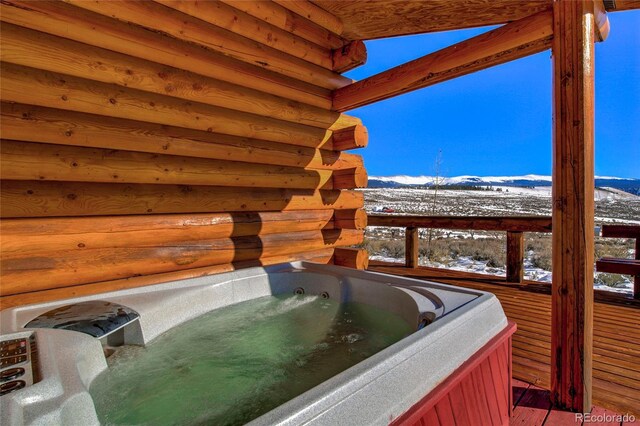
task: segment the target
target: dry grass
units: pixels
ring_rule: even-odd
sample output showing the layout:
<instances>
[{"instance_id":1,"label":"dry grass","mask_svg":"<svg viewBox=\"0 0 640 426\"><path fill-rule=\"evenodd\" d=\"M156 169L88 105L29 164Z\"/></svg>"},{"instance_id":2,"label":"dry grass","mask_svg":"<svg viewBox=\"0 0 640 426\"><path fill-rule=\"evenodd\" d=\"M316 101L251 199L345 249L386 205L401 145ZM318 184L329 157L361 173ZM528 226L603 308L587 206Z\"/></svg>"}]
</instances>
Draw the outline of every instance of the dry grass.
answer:
<instances>
[{"instance_id":1,"label":"dry grass","mask_svg":"<svg viewBox=\"0 0 640 426\"><path fill-rule=\"evenodd\" d=\"M420 257L434 262L447 263L460 257L468 257L478 261L485 261L489 267L505 267L506 251L504 238L494 237L476 239L472 238L456 238L438 236L432 239L429 245L425 238L420 240L419 253ZM403 258L405 254L405 241L403 236L389 239L367 237L362 247L368 250L370 254L396 258Z\"/></svg>"},{"instance_id":2,"label":"dry grass","mask_svg":"<svg viewBox=\"0 0 640 426\"><path fill-rule=\"evenodd\" d=\"M493 237L479 239L469 238L445 238L439 237L431 240L431 244L421 240L419 252L420 256L432 261L443 263L463 257L469 257L473 260L487 262L487 266L492 267L504 267L506 260L506 251L504 239Z\"/></svg>"},{"instance_id":3,"label":"dry grass","mask_svg":"<svg viewBox=\"0 0 640 426\"><path fill-rule=\"evenodd\" d=\"M527 233L525 236L525 252L529 257L533 266L547 271L551 271L552 265L552 257L551 253L552 243L550 234L534 233Z\"/></svg>"}]
</instances>

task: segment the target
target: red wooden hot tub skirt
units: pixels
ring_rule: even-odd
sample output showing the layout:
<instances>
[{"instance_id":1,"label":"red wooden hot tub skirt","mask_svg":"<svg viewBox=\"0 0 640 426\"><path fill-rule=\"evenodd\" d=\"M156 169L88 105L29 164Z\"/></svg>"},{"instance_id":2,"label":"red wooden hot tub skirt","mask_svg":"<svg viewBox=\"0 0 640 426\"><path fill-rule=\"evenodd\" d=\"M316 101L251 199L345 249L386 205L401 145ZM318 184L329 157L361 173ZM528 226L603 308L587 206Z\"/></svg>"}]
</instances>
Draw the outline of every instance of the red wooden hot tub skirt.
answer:
<instances>
[{"instance_id":1,"label":"red wooden hot tub skirt","mask_svg":"<svg viewBox=\"0 0 640 426\"><path fill-rule=\"evenodd\" d=\"M425 425L429 426L470 425L508 425L512 408L511 377L511 337L516 330L516 324L509 321L509 325L466 361L451 375L420 401L391 423L391 425Z\"/></svg>"}]
</instances>

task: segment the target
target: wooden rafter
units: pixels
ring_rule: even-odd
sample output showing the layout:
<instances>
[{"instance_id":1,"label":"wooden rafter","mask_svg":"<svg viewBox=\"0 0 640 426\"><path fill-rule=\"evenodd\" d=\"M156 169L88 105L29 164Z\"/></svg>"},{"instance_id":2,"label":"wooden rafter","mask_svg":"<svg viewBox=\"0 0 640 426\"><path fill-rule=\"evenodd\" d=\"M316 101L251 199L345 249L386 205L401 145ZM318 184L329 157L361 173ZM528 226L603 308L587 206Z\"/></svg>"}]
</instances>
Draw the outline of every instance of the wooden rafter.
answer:
<instances>
[{"instance_id":1,"label":"wooden rafter","mask_svg":"<svg viewBox=\"0 0 640 426\"><path fill-rule=\"evenodd\" d=\"M636 9L640 9L640 0L610 0L606 2L607 10L608 11L612 12L630 10Z\"/></svg>"},{"instance_id":2,"label":"wooden rafter","mask_svg":"<svg viewBox=\"0 0 640 426\"><path fill-rule=\"evenodd\" d=\"M333 91L333 110L338 111L345 111L425 87L546 50L550 47L553 34L552 21L552 12L548 10L514 22L391 69Z\"/></svg>"},{"instance_id":3,"label":"wooden rafter","mask_svg":"<svg viewBox=\"0 0 640 426\"><path fill-rule=\"evenodd\" d=\"M603 0L594 0L594 16L596 27L595 26L596 34L596 41L602 42L606 40L609 34L610 30L610 26L609 21L607 15L607 11Z\"/></svg>"},{"instance_id":4,"label":"wooden rafter","mask_svg":"<svg viewBox=\"0 0 640 426\"><path fill-rule=\"evenodd\" d=\"M360 40L356 40L338 49L332 50L332 55L333 69L335 72L342 73L359 66L365 63L367 59L367 52L365 44Z\"/></svg>"}]
</instances>

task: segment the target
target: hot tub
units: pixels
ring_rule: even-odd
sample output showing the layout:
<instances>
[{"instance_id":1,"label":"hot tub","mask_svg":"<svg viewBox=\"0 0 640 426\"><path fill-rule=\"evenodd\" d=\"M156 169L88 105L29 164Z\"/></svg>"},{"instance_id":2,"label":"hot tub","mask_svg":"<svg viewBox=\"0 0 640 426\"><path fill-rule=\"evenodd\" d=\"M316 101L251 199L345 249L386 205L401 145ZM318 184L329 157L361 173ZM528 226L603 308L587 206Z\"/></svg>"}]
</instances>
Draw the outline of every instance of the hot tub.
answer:
<instances>
[{"instance_id":1,"label":"hot tub","mask_svg":"<svg viewBox=\"0 0 640 426\"><path fill-rule=\"evenodd\" d=\"M105 348L135 345L145 346L169 330L213 311L262 297L297 293L331 299L344 303L354 302L387 312L401 318L411 331L407 336L251 421L255 425L288 424L371 424L412 423L445 411L455 416L456 410L483 413L496 425L508 421L510 402L510 336L513 332L496 297L489 293L434 283L327 265L299 262L260 268L245 269L223 274L10 309L1 312L1 339L7 348L24 347L24 358L3 357L3 372L13 367L25 370L21 378L12 377L12 381L23 381L18 388L1 396L2 425L41 424L89 425L100 424L89 387L108 367ZM75 322L68 318L62 328L50 328L51 311L62 312L73 305L87 308L90 316L96 305L113 310L106 327L99 319ZM252 327L252 318L247 318L245 326Z\"/></svg>"}]
</instances>

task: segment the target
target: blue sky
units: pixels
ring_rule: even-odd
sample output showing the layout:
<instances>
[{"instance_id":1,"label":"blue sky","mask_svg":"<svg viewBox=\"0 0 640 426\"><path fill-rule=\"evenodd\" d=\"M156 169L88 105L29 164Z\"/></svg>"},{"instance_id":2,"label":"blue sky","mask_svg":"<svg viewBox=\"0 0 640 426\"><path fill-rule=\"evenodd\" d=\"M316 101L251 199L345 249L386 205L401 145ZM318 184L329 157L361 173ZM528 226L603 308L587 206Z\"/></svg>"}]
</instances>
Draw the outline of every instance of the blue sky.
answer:
<instances>
[{"instance_id":1,"label":"blue sky","mask_svg":"<svg viewBox=\"0 0 640 426\"><path fill-rule=\"evenodd\" d=\"M369 146L358 153L364 156L366 166L371 176L406 175L433 175L439 151L441 157L439 174L445 176L469 174L483 176L490 175L551 174L551 83L552 70L551 55L548 51L350 111L349 114L362 118L369 131ZM596 175L640 178L640 11L609 13L611 28L610 36L605 42L596 44ZM361 79L484 32L491 28L482 28L371 41L367 42L368 60L366 64L348 73L351 78Z\"/></svg>"}]
</instances>

